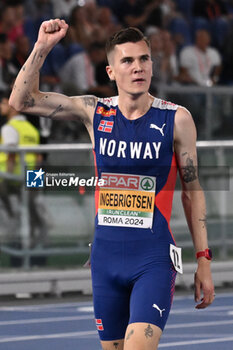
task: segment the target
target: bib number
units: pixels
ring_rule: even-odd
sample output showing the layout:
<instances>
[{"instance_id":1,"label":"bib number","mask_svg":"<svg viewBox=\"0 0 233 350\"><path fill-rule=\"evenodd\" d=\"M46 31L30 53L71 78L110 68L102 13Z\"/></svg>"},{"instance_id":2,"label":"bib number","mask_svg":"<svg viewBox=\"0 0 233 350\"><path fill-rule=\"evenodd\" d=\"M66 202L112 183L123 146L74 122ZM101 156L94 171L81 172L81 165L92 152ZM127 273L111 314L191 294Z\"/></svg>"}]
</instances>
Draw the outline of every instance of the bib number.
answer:
<instances>
[{"instance_id":1,"label":"bib number","mask_svg":"<svg viewBox=\"0 0 233 350\"><path fill-rule=\"evenodd\" d=\"M127 174L102 173L101 179L104 180L104 185L100 187L99 192L98 215L98 224L101 225L136 228L152 228L153 222L154 207L156 186L156 178L152 176L147 176Z\"/></svg>"},{"instance_id":2,"label":"bib number","mask_svg":"<svg viewBox=\"0 0 233 350\"><path fill-rule=\"evenodd\" d=\"M183 274L182 257L182 249L171 244L170 245L170 257L172 261L174 267L176 271L180 273L181 274Z\"/></svg>"}]
</instances>

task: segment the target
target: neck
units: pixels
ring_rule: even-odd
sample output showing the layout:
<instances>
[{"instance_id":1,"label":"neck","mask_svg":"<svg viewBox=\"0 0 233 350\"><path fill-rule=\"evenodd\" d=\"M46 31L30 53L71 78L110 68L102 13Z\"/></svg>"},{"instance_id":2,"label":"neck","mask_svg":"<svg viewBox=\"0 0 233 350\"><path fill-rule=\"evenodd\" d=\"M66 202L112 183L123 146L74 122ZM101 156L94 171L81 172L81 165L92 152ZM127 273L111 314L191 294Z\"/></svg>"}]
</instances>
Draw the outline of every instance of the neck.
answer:
<instances>
[{"instance_id":1,"label":"neck","mask_svg":"<svg viewBox=\"0 0 233 350\"><path fill-rule=\"evenodd\" d=\"M139 118L145 114L150 108L153 101L153 97L147 92L148 93L139 96L135 96L129 95L123 97L123 96L119 94L119 103L118 101L119 108L122 113L127 119L132 120Z\"/></svg>"}]
</instances>

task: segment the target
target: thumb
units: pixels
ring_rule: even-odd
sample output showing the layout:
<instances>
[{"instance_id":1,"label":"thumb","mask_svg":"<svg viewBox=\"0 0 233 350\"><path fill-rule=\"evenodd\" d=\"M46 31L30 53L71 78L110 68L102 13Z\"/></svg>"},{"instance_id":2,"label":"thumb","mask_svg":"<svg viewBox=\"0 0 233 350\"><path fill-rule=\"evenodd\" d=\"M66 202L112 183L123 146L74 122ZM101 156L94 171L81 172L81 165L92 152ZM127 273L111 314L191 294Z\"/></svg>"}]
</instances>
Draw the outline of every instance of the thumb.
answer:
<instances>
[{"instance_id":1,"label":"thumb","mask_svg":"<svg viewBox=\"0 0 233 350\"><path fill-rule=\"evenodd\" d=\"M195 273L195 281L194 279L195 285L195 302L198 302L200 300L201 294L201 285L199 280L197 276L197 273Z\"/></svg>"}]
</instances>

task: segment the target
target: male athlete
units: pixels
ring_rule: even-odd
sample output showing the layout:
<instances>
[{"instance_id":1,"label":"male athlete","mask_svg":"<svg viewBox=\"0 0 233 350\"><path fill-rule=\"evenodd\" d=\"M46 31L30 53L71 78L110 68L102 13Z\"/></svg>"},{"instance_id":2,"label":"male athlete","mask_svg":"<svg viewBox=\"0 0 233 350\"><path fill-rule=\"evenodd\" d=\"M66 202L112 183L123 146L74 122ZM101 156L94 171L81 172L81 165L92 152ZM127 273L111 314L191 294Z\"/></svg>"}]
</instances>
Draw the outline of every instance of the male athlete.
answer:
<instances>
[{"instance_id":1,"label":"male athlete","mask_svg":"<svg viewBox=\"0 0 233 350\"><path fill-rule=\"evenodd\" d=\"M56 19L43 22L40 28L37 41L31 54L18 75L11 96L10 103L17 110L46 117L69 120L82 120L88 130L93 146L99 176L104 179L104 186L99 188L99 198L96 210L96 227L91 259L94 306L96 322L103 350L156 350L169 313L173 296L176 271L181 268L181 259L169 226L176 171L178 167L183 186L182 199L185 213L193 241L198 263L195 279L195 301L200 303L195 308L202 309L211 304L214 298L214 291L210 267L211 252L208 248L207 235L205 221L206 213L204 196L197 177L196 132L192 117L186 109L153 97L148 92L152 74L152 66L149 43L139 30L131 27L115 34L107 43L107 54L109 64L106 68L110 79L116 81L119 96L102 100L92 96L69 97L54 93L44 93L39 90L39 70L49 52L66 34L68 26L63 20ZM204 296L201 300L201 290Z\"/></svg>"}]
</instances>

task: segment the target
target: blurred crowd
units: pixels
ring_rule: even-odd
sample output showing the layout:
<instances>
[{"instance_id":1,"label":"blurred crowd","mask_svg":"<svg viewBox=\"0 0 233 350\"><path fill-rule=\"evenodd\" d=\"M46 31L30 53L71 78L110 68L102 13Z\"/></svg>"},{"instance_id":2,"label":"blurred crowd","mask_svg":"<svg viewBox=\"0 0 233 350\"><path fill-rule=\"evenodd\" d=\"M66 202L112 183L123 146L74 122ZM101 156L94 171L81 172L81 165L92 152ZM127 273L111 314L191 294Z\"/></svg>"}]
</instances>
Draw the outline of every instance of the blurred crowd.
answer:
<instances>
[{"instance_id":1,"label":"blurred crowd","mask_svg":"<svg viewBox=\"0 0 233 350\"><path fill-rule=\"evenodd\" d=\"M151 87L151 92L156 95L159 84L167 84L171 85L190 84L209 87L217 84L226 85L233 85L233 0L102 0L0 0L0 98L7 91L14 81L15 77L27 58L37 38L38 29L43 21L53 18L64 18L70 26L67 35L49 54L41 71L41 89L45 90L63 92L68 95L86 94L90 93L100 97L113 95L117 93L114 84L110 82L105 70L106 63L105 48L106 39L117 30L129 26L135 26L141 29L149 38L151 42L152 59L154 63ZM42 133L48 134L49 125L44 125L48 122L41 122ZM65 126L72 129L72 123Z\"/></svg>"}]
</instances>

